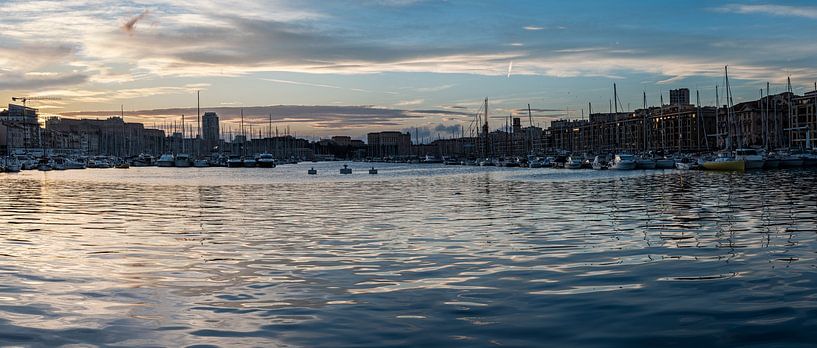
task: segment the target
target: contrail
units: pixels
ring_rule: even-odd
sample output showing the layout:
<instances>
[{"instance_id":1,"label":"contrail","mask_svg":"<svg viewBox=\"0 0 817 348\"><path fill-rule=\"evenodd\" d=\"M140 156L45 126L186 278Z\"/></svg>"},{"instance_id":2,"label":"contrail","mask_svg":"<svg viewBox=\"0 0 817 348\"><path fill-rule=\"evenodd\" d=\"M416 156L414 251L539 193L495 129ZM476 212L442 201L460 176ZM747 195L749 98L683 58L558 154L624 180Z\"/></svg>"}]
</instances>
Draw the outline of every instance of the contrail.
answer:
<instances>
[{"instance_id":1,"label":"contrail","mask_svg":"<svg viewBox=\"0 0 817 348\"><path fill-rule=\"evenodd\" d=\"M513 61L510 61L508 69L507 77L509 78L511 75L512 70L513 66Z\"/></svg>"},{"instance_id":2,"label":"contrail","mask_svg":"<svg viewBox=\"0 0 817 348\"><path fill-rule=\"evenodd\" d=\"M125 23L122 27L123 30L131 35L134 31L134 27L137 22L144 18L148 15L150 11L146 9L140 14L132 18Z\"/></svg>"}]
</instances>

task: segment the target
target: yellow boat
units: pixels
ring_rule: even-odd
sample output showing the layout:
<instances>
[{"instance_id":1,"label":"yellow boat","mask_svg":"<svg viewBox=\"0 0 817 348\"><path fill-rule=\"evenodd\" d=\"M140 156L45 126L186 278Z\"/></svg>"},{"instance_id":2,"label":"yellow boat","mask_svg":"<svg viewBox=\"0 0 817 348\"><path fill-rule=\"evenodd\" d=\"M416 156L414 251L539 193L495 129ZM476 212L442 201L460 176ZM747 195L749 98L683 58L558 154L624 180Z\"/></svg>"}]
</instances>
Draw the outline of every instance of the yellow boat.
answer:
<instances>
[{"instance_id":1,"label":"yellow boat","mask_svg":"<svg viewBox=\"0 0 817 348\"><path fill-rule=\"evenodd\" d=\"M702 165L704 169L708 170L723 171L745 171L746 167L746 163L745 160L739 160L727 158L719 158L709 161L705 161Z\"/></svg>"}]
</instances>

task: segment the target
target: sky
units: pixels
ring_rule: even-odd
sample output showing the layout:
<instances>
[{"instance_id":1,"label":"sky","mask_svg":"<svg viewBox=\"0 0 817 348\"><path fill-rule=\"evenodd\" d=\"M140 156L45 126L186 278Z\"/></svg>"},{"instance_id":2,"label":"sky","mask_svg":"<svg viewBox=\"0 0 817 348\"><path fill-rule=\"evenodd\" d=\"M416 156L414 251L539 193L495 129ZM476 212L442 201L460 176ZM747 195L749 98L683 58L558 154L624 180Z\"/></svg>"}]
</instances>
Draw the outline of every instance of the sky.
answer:
<instances>
[{"instance_id":1,"label":"sky","mask_svg":"<svg viewBox=\"0 0 817 348\"><path fill-rule=\"evenodd\" d=\"M469 126L487 96L493 129L502 125L507 115L523 116L527 123L527 103L533 110L533 123L545 127L552 118L581 118L584 113L608 111L615 82L622 110L640 108L644 92L650 105L659 105L661 94L667 103L669 89L684 87L700 92L702 105L715 105L715 86L724 84L724 66L728 66L735 101L755 99L769 81L773 92L783 92L788 75L797 94L812 90L817 79L817 4L812 1L569 1L439 1L425 0L292 1L150 0L120 1L0 1L0 99L10 101L11 96L46 96L60 99L27 102L47 116L102 118L124 112L126 120L154 125L196 119L196 92L200 90L202 111L216 111L228 127L236 127L242 107L246 123L265 130L268 122L307 138L349 134L359 139L371 131L420 129L426 137L444 137Z\"/></svg>"}]
</instances>

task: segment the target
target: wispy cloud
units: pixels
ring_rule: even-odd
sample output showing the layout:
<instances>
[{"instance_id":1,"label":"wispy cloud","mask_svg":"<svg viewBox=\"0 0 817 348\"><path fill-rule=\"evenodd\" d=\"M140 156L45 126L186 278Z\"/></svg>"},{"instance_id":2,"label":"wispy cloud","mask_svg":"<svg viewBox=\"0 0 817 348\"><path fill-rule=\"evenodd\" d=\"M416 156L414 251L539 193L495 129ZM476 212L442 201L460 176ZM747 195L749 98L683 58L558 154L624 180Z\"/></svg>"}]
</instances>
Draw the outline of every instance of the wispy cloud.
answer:
<instances>
[{"instance_id":1,"label":"wispy cloud","mask_svg":"<svg viewBox=\"0 0 817 348\"><path fill-rule=\"evenodd\" d=\"M728 4L714 9L717 11L722 12L744 14L762 14L778 16L803 17L804 18L817 19L817 7L805 6L794 6L767 4Z\"/></svg>"},{"instance_id":2,"label":"wispy cloud","mask_svg":"<svg viewBox=\"0 0 817 348\"><path fill-rule=\"evenodd\" d=\"M539 26L530 25L528 26L523 27L524 30L533 31L545 30L544 29L546 28Z\"/></svg>"}]
</instances>

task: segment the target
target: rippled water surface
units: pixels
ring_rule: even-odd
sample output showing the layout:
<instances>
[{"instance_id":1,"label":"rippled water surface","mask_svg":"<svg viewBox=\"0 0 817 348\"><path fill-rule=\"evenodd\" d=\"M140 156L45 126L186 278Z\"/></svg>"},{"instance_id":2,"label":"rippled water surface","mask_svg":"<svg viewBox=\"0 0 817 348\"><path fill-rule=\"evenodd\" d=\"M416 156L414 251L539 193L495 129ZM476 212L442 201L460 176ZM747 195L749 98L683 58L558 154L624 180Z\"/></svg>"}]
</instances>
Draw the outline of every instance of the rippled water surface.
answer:
<instances>
[{"instance_id":1,"label":"rippled water surface","mask_svg":"<svg viewBox=\"0 0 817 348\"><path fill-rule=\"evenodd\" d=\"M1 345L48 346L82 343L104 346L431 346L810 346L817 342L817 170L751 172L744 174L665 171L625 173L542 169L512 169L378 164L380 175L368 176L364 164L353 164L354 175L338 175L339 163L307 163L270 169L207 169L141 168L0 174L0 341ZM306 169L315 166L318 176L306 176Z\"/></svg>"}]
</instances>

